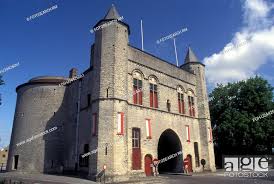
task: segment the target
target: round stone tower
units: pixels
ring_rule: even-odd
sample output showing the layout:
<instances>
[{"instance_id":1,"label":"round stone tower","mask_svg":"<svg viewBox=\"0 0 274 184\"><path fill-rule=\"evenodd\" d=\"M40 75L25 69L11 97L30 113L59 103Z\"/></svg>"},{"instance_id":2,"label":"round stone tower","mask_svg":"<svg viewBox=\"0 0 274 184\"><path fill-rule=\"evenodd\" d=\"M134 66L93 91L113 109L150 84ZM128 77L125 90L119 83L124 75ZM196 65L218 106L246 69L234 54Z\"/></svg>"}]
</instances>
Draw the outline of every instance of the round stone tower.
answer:
<instances>
[{"instance_id":1,"label":"round stone tower","mask_svg":"<svg viewBox=\"0 0 274 184\"><path fill-rule=\"evenodd\" d=\"M60 117L64 116L64 106L65 86L57 86L67 79L60 77L42 76L44 77L37 77L32 79L28 82L19 86L16 88L17 98L15 114L14 119L7 167L8 171L28 172L56 172L62 164L63 134L63 123Z\"/></svg>"}]
</instances>

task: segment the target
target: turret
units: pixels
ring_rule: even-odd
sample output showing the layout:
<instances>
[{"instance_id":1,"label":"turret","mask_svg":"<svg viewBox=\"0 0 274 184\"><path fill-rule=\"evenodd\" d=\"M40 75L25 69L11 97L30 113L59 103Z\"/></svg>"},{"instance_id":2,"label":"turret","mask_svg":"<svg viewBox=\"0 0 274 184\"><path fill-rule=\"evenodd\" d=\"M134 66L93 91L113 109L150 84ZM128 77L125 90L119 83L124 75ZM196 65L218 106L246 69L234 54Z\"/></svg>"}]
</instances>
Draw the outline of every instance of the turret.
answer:
<instances>
[{"instance_id":1,"label":"turret","mask_svg":"<svg viewBox=\"0 0 274 184\"><path fill-rule=\"evenodd\" d=\"M63 130L62 126L65 121L62 117L66 115L63 104L63 101L65 93L65 88L57 85L67 80L63 77L45 76L40 76L32 79L28 82L19 86L16 88L17 96L16 108L15 113L12 132L11 140L9 148L9 153L7 170L10 171L16 170L19 172L31 172L36 173L51 172L55 172L57 167L61 165L63 160L62 158L63 154ZM54 164L55 168L50 166Z\"/></svg>"},{"instance_id":2,"label":"turret","mask_svg":"<svg viewBox=\"0 0 274 184\"><path fill-rule=\"evenodd\" d=\"M105 175L110 176L108 175L126 174L117 172L125 167L121 166L127 160L127 140L125 134L121 139L116 135L118 131L116 124L119 113L123 112L125 120L127 115L127 102L128 80L128 43L129 27L126 23L122 22L123 17L120 16L114 5L113 4L105 16L105 17L96 24L93 29L95 32L95 43L93 47L93 74L95 79L93 85L92 100L96 101L92 106L92 111L98 115L98 136L96 137L99 145L115 145L104 149L104 148L98 150L97 159L98 159L97 166L97 172L90 168L90 176L93 173L99 173L105 164L108 169ZM113 153L117 146L121 150L119 155ZM126 121L123 129L127 128ZM107 155L104 153L107 148Z\"/></svg>"},{"instance_id":3,"label":"turret","mask_svg":"<svg viewBox=\"0 0 274 184\"><path fill-rule=\"evenodd\" d=\"M200 130L200 140L203 145L204 148L207 148L207 150L201 150L202 156L206 161L205 169L215 171L215 165L214 156L213 143L210 139L210 135L212 130L211 127L209 108L208 101L208 97L205 76L205 65L198 60L198 59L190 47L189 46L185 59L185 63L180 67L186 70L195 74L196 76L196 87L197 97L196 106L198 110L198 114ZM213 159L212 161L209 159Z\"/></svg>"},{"instance_id":4,"label":"turret","mask_svg":"<svg viewBox=\"0 0 274 184\"><path fill-rule=\"evenodd\" d=\"M123 98L126 96L124 94L127 90L127 82L125 81L127 76L127 58L128 36L130 31L129 27L126 23L122 22L123 17L120 16L114 5L113 4L107 13L104 18L97 23L94 27L95 35L94 56L94 70L101 73L100 86L101 90L99 96L102 97L106 97L106 92L109 88L109 96L119 98ZM111 90L115 89L116 91ZM116 76L114 79L114 75Z\"/></svg>"},{"instance_id":5,"label":"turret","mask_svg":"<svg viewBox=\"0 0 274 184\"><path fill-rule=\"evenodd\" d=\"M188 47L188 48L184 63L181 67L182 68L186 70L195 74L196 74L196 86L197 96L197 100L199 103L198 107L198 112L199 118L203 118L210 119L208 103L208 99L206 86L205 75L205 65L198 60L198 59L190 47Z\"/></svg>"}]
</instances>

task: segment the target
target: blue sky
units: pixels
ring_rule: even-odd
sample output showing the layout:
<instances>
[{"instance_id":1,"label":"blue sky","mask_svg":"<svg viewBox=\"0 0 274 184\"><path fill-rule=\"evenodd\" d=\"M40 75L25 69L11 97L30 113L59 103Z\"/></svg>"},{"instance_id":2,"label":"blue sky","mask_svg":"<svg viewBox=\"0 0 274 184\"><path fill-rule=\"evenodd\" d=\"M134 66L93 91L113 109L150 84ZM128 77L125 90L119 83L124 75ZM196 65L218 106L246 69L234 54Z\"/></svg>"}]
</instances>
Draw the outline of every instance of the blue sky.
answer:
<instances>
[{"instance_id":1,"label":"blue sky","mask_svg":"<svg viewBox=\"0 0 274 184\"><path fill-rule=\"evenodd\" d=\"M15 88L21 84L36 76L47 75L67 76L70 69L75 66L81 72L88 68L89 64L90 47L94 40L94 35L88 31L104 16L113 2L120 14L124 17L123 21L129 24L131 31L130 44L141 49L140 26L140 20L143 19L144 33L144 47L146 51L175 64L175 58L173 44L171 39L159 44L155 42L161 38L184 28L189 30L176 38L179 63L182 64L186 53L186 47L190 45L200 60L207 65L207 78L209 90L213 88L216 83L225 83L229 81L243 80L256 74L264 76L273 86L274 82L274 52L273 1L259 0L170 0L163 1L153 0L140 0L136 1L120 0L84 0L78 1L74 0L0 0L0 20L1 24L0 35L0 71L6 67L19 62L19 66L4 73L3 78L6 84L0 87L3 103L0 107L0 147L9 144L10 136L15 108L16 98ZM58 8L30 21L26 21L27 17L51 7L58 4ZM247 44L237 48L237 43L247 39ZM228 47L233 49L223 55L221 51Z\"/></svg>"}]
</instances>

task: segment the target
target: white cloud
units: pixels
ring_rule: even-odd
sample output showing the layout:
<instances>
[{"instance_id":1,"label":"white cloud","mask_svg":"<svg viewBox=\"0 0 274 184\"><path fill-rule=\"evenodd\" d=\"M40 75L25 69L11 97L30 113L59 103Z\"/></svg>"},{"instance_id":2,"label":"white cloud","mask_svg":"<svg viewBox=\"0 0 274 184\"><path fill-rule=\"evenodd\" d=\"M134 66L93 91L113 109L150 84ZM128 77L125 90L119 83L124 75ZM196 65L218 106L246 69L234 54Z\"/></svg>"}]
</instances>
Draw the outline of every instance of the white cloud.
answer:
<instances>
[{"instance_id":1,"label":"white cloud","mask_svg":"<svg viewBox=\"0 0 274 184\"><path fill-rule=\"evenodd\" d=\"M245 0L243 5L244 15L243 13L244 21L244 25L240 32L235 33L231 42L225 45L222 51L213 54L209 57L204 58L203 62L205 63L206 67L206 73L209 84L226 83L232 81L244 80L248 78L253 75L262 65L266 64L270 60L274 61L274 19L270 17L271 12L274 8L274 3L270 4L262 0Z\"/></svg>"}]
</instances>

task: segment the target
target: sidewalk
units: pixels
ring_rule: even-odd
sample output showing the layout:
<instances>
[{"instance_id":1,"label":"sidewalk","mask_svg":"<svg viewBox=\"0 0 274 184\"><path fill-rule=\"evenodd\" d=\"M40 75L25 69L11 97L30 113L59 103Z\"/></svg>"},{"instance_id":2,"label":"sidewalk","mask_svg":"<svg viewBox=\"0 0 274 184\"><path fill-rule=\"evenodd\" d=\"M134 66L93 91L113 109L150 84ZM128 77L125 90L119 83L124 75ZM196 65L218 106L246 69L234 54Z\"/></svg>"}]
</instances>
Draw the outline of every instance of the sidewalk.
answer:
<instances>
[{"instance_id":1,"label":"sidewalk","mask_svg":"<svg viewBox=\"0 0 274 184\"><path fill-rule=\"evenodd\" d=\"M89 180L88 180L77 178L70 177L64 176L51 175L43 174L22 174L13 172L9 172L7 173L0 173L0 182L4 180L9 181L20 183L21 182L24 184L95 184L97 183Z\"/></svg>"}]
</instances>

